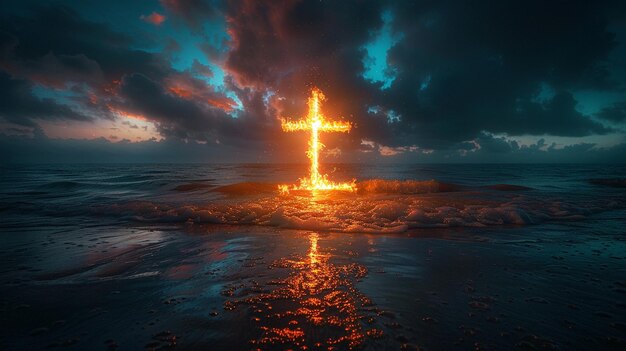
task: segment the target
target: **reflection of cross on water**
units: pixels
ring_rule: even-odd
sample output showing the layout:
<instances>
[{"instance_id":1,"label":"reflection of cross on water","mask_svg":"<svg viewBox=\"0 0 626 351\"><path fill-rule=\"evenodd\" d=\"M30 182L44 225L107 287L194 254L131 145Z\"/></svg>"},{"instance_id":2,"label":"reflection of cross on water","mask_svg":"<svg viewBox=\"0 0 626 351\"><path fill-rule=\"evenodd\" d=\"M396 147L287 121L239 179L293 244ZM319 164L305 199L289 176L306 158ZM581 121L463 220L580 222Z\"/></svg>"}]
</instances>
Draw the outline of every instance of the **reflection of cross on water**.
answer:
<instances>
[{"instance_id":1,"label":"reflection of cross on water","mask_svg":"<svg viewBox=\"0 0 626 351\"><path fill-rule=\"evenodd\" d=\"M309 253L310 263L312 267L318 263L318 258L317 243L318 237L316 233L312 233L310 236L310 249Z\"/></svg>"},{"instance_id":2,"label":"reflection of cross on water","mask_svg":"<svg viewBox=\"0 0 626 351\"><path fill-rule=\"evenodd\" d=\"M319 132L348 132L352 129L349 122L326 120L320 108L321 102L326 99L324 95L319 89L313 88L311 97L308 100L308 114L305 119L294 121L281 120L281 124L283 131L289 132L298 131L311 131L311 135L307 155L311 162L309 180L302 180L300 188L304 188L312 190L317 189L324 189L353 190L352 185L347 183L341 184L334 184L329 182L319 171L319 152L324 146L319 140Z\"/></svg>"},{"instance_id":3,"label":"reflection of cross on water","mask_svg":"<svg viewBox=\"0 0 626 351\"><path fill-rule=\"evenodd\" d=\"M334 262L335 255L323 247L324 240L319 234L312 232L302 242L305 246L304 254L296 255L288 255L272 262L270 271L257 271L253 275L259 277L251 287L236 284L232 291L228 291L228 296L236 296L248 292L243 299L234 298L225 302L225 310L232 310L241 305L247 305L252 318L257 323L250 340L251 344L258 348L307 350L352 349L360 347L369 340L382 338L383 334L380 321L381 311L375 307L370 299L358 290L355 283L367 275L367 268L357 263L338 264ZM398 349L400 345L393 345L391 349ZM251 269L261 269L261 265Z\"/></svg>"}]
</instances>

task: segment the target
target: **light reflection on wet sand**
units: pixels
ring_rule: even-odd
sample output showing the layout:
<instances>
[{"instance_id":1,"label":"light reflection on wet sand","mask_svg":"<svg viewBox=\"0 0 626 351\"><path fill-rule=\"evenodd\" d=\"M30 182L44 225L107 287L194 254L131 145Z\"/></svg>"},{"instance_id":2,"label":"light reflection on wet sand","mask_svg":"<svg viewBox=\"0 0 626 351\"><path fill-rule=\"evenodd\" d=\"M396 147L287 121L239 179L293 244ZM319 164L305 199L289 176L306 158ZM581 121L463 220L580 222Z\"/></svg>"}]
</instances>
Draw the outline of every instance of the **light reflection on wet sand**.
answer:
<instances>
[{"instance_id":1,"label":"light reflection on wet sand","mask_svg":"<svg viewBox=\"0 0 626 351\"><path fill-rule=\"evenodd\" d=\"M623 333L624 255L623 224L618 220L500 230L470 229L423 231L414 235L374 235L277 230L250 227L206 226L125 228L103 227L60 231L51 236L12 234L13 241L2 248L7 258L0 266L2 287L0 349L41 349L68 345L80 349L154 349L175 347L187 350L304 350L469 349L554 349L624 349ZM602 224L604 235L596 234Z\"/></svg>"},{"instance_id":2,"label":"light reflection on wet sand","mask_svg":"<svg viewBox=\"0 0 626 351\"><path fill-rule=\"evenodd\" d=\"M356 194L276 196L275 181L288 182L303 174L297 166L257 165L107 165L29 166L10 169L0 181L2 209L0 224L0 350L80 349L139 350L167 349L202 350L359 349L363 351L409 349L443 350L458 349L549 349L626 350L626 242L624 234L624 190L587 182L589 178L623 179L624 165L549 165L391 165L341 166L333 178L389 179L372 183L374 190ZM445 182L466 185L459 192L439 188Z\"/></svg>"},{"instance_id":3,"label":"light reflection on wet sand","mask_svg":"<svg viewBox=\"0 0 626 351\"><path fill-rule=\"evenodd\" d=\"M251 289L249 295L243 298L226 300L224 307L227 311L239 308L247 308L248 312L256 322L257 338L249 341L257 347L274 349L278 344L287 349L294 348L302 350L313 349L352 349L362 345L365 337L382 338L383 332L376 328L378 311L373 305L371 300L356 288L355 283L367 275L367 268L357 263L338 264L333 262L332 251L319 246L319 235L311 232L308 236L309 250L305 255L294 255L276 260L268 268L272 270L283 270L287 272L287 278L270 280L263 283L257 283L257 287L265 284L269 289ZM235 292L231 287L225 294L234 296Z\"/></svg>"}]
</instances>

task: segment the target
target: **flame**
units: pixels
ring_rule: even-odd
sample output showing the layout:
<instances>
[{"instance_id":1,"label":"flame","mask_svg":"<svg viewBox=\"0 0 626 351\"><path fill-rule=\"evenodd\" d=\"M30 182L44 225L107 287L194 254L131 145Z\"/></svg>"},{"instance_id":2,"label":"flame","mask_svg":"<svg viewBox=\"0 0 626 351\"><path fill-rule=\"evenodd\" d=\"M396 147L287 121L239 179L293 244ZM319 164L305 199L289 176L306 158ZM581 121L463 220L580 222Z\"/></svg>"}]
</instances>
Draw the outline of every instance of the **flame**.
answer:
<instances>
[{"instance_id":1,"label":"flame","mask_svg":"<svg viewBox=\"0 0 626 351\"><path fill-rule=\"evenodd\" d=\"M352 125L348 122L327 120L320 109L321 101L325 101L325 97L321 90L314 88L308 100L308 114L306 119L295 121L288 121L281 118L281 126L284 132L305 131L311 131L309 143L309 147L306 153L311 162L309 178L301 178L298 185L279 185L279 190L283 193L287 193L291 190L331 190L356 191L355 179L348 183L336 183L328 180L327 175L322 175L319 170L319 152L324 146L319 140L319 132L350 132Z\"/></svg>"}]
</instances>

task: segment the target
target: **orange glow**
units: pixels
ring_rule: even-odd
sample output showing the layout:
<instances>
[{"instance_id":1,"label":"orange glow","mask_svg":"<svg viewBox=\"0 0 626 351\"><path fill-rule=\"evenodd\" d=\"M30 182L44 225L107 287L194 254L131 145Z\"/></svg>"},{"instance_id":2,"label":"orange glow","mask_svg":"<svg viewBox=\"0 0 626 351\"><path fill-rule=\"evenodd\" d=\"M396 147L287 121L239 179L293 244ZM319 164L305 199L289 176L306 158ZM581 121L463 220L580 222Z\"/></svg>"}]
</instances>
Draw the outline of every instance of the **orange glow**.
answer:
<instances>
[{"instance_id":1,"label":"orange glow","mask_svg":"<svg viewBox=\"0 0 626 351\"><path fill-rule=\"evenodd\" d=\"M194 88L188 84L181 83L180 82L168 87L169 92L183 99L190 100L194 98L203 98L203 92L194 90ZM217 96L205 98L206 103L212 106L223 110L228 113L233 111L236 105L235 101L227 97Z\"/></svg>"},{"instance_id":2,"label":"orange glow","mask_svg":"<svg viewBox=\"0 0 626 351\"><path fill-rule=\"evenodd\" d=\"M382 332L372 327L376 322L380 311L374 307L372 301L357 289L356 282L367 276L367 268L356 263L338 264L333 262L332 249L326 249L320 245L324 242L316 232L308 235L309 246L306 254L280 258L270 264L270 269L277 271L279 275L286 273L284 278L255 281L250 286L235 284L226 287L222 294L230 298L224 304L225 310L233 310L240 306L249 306L248 310L259 332L249 343L260 349L323 350L348 350L359 349L367 337L382 337ZM239 299L234 296L241 296L244 292L247 296Z\"/></svg>"},{"instance_id":3,"label":"orange glow","mask_svg":"<svg viewBox=\"0 0 626 351\"><path fill-rule=\"evenodd\" d=\"M119 80L113 80L110 84L106 85L103 89L106 93L116 96L117 96L117 92L121 85L121 81Z\"/></svg>"},{"instance_id":4,"label":"orange glow","mask_svg":"<svg viewBox=\"0 0 626 351\"><path fill-rule=\"evenodd\" d=\"M193 97L193 93L189 90L181 87L175 86L171 86L173 87L169 87L169 91L179 97L186 99L190 99Z\"/></svg>"},{"instance_id":5,"label":"orange glow","mask_svg":"<svg viewBox=\"0 0 626 351\"><path fill-rule=\"evenodd\" d=\"M108 107L110 111L123 118L128 118L143 121L147 121L148 119L144 116L140 114L136 114L132 113L119 109L116 108L108 104L107 103L107 107Z\"/></svg>"},{"instance_id":6,"label":"orange glow","mask_svg":"<svg viewBox=\"0 0 626 351\"><path fill-rule=\"evenodd\" d=\"M295 121L288 121L281 118L281 126L284 132L305 131L311 130L311 135L309 141L309 147L306 153L311 162L310 169L310 173L308 178L301 178L298 185L279 185L279 190L283 193L287 193L291 190L331 190L354 191L356 190L355 180L349 183L335 183L328 180L326 174L322 175L319 170L319 152L324 146L319 140L319 132L350 132L352 125L348 122L326 120L321 109L321 101L326 100L324 95L319 89L313 88L311 97L308 100L308 114L306 119Z\"/></svg>"},{"instance_id":7,"label":"orange glow","mask_svg":"<svg viewBox=\"0 0 626 351\"><path fill-rule=\"evenodd\" d=\"M318 238L317 234L313 233L310 237L310 248L309 252L310 264L312 268L315 268L318 262L318 255L319 257L317 246Z\"/></svg>"},{"instance_id":8,"label":"orange glow","mask_svg":"<svg viewBox=\"0 0 626 351\"><path fill-rule=\"evenodd\" d=\"M140 18L144 21L148 23L150 23L157 26L161 25L166 19L166 17L156 12L151 12L153 13L147 16L142 15Z\"/></svg>"},{"instance_id":9,"label":"orange glow","mask_svg":"<svg viewBox=\"0 0 626 351\"><path fill-rule=\"evenodd\" d=\"M219 108L225 111L226 112L230 112L233 110L236 103L232 99L226 98L222 99L207 99L207 102L211 105L215 107Z\"/></svg>"}]
</instances>

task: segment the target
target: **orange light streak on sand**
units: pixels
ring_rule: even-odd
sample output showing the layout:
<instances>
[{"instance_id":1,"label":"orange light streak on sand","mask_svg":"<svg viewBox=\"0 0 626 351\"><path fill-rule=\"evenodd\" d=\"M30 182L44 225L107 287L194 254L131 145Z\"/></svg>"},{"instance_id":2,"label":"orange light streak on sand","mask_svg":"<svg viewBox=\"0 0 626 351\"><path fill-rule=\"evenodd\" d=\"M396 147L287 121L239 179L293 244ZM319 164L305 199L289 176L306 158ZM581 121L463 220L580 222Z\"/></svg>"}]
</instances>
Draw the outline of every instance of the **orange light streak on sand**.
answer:
<instances>
[{"instance_id":1,"label":"orange light streak on sand","mask_svg":"<svg viewBox=\"0 0 626 351\"><path fill-rule=\"evenodd\" d=\"M324 146L319 139L319 132L350 132L352 125L348 122L326 120L321 109L321 101L326 100L324 95L319 89L313 88L311 96L308 100L308 114L305 119L296 121L288 121L281 118L281 126L284 132L307 131L311 130L311 135L309 141L309 147L306 153L311 162L309 178L301 178L298 185L279 185L279 190L283 193L287 193L291 190L331 190L352 191L356 190L355 180L349 183L335 183L328 180L326 175L320 174L319 159L319 153Z\"/></svg>"},{"instance_id":2,"label":"orange light streak on sand","mask_svg":"<svg viewBox=\"0 0 626 351\"><path fill-rule=\"evenodd\" d=\"M271 350L275 349L308 351L313 350L351 350L360 349L367 337L378 338L383 337L383 331L373 328L381 311L375 308L371 300L357 289L356 283L368 275L367 268L356 263L336 264L331 249L322 248L323 239L316 233L309 233L309 249L307 253L280 258L270 264L270 269L275 272L287 271L283 278L268 277L253 281L250 286L233 283L222 292L223 296L231 297L224 302L224 309L228 311L234 310L239 306L248 306L258 333L250 341L254 350ZM246 296L239 299L235 296Z\"/></svg>"}]
</instances>

